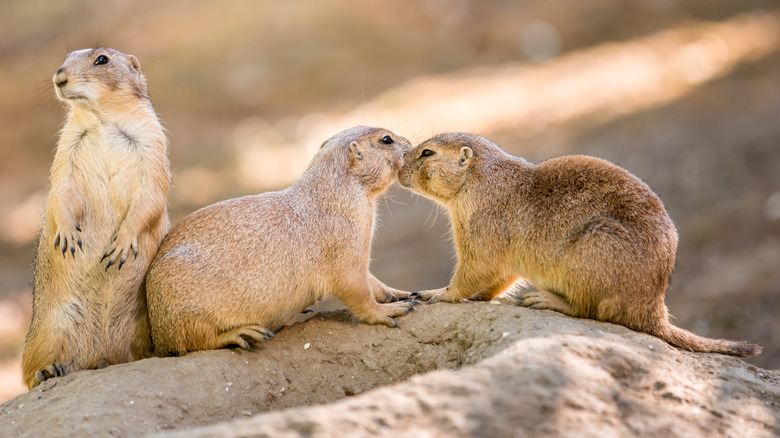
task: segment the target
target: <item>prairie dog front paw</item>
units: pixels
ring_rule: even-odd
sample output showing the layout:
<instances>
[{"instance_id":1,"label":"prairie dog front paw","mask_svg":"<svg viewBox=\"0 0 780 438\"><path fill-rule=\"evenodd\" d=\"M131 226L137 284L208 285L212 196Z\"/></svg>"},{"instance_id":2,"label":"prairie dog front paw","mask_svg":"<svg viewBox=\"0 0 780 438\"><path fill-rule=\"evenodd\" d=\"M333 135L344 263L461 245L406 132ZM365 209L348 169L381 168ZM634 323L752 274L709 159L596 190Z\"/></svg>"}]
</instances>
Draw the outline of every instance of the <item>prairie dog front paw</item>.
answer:
<instances>
[{"instance_id":1,"label":"prairie dog front paw","mask_svg":"<svg viewBox=\"0 0 780 438\"><path fill-rule=\"evenodd\" d=\"M423 301L427 301L429 305L438 302L458 302L461 300L456 300L451 297L449 293L449 288L445 286L445 288L423 291L412 294L412 298L418 298Z\"/></svg>"},{"instance_id":2,"label":"prairie dog front paw","mask_svg":"<svg viewBox=\"0 0 780 438\"><path fill-rule=\"evenodd\" d=\"M58 221L57 228L53 244L56 250L57 249L65 256L66 252L70 252L71 256L75 258L76 247L81 250L83 250L83 243L81 237L81 227L78 221L74 218L69 218L68 220Z\"/></svg>"},{"instance_id":3,"label":"prairie dog front paw","mask_svg":"<svg viewBox=\"0 0 780 438\"><path fill-rule=\"evenodd\" d=\"M118 261L118 269L121 269L132 253L134 259L138 254L138 245L137 236L120 231L113 241L111 247L106 252L101 260L101 261L108 260L105 270L107 270Z\"/></svg>"}]
</instances>

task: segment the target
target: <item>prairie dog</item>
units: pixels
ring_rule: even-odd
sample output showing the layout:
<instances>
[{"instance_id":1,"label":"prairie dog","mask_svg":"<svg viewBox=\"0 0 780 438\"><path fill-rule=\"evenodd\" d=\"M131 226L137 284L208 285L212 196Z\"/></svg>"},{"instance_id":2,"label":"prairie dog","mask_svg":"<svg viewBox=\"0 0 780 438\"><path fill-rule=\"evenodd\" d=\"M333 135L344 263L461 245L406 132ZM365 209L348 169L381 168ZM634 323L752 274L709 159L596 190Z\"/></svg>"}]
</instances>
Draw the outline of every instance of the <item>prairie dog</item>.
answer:
<instances>
[{"instance_id":1,"label":"prairie dog","mask_svg":"<svg viewBox=\"0 0 780 438\"><path fill-rule=\"evenodd\" d=\"M137 58L110 48L100 48L71 51L53 77L56 96L67 105L68 115L60 136L50 173L50 191L46 202L41 232L36 251L33 282L33 317L23 350L23 380L31 389L48 378L83 369L89 369L136 360L151 353L151 342L143 283L144 275L169 225L166 205L170 178L167 139L149 98L146 81Z\"/></svg>"},{"instance_id":2,"label":"prairie dog","mask_svg":"<svg viewBox=\"0 0 780 438\"><path fill-rule=\"evenodd\" d=\"M384 129L357 126L333 137L323 144L301 177L285 190L226 200L203 208L193 213L174 226L163 242L147 274L146 284L153 341L157 356L180 355L192 351L235 346L249 349L252 342L270 339L279 328L314 302L331 295L338 298L365 323L398 326L392 318L411 311L412 302L377 303L394 298L406 298L411 294L386 287L368 271L376 200L394 180L402 159L402 148L411 147L406 139Z\"/></svg>"},{"instance_id":3,"label":"prairie dog","mask_svg":"<svg viewBox=\"0 0 780 438\"><path fill-rule=\"evenodd\" d=\"M541 290L524 294L518 304L531 308L553 310L570 316L610 322L656 336L681 349L702 352L716 352L739 356L752 356L760 353L760 346L741 341L719 340L701 337L670 324L664 298L675 261L678 238L677 232L660 199L645 183L627 171L604 160L585 156L568 156L552 159L536 165L507 153L487 139L472 134L450 133L433 137L405 153L405 162L399 172L399 183L444 205L449 210L458 259L455 273L448 287L418 294L423 300L456 302L466 299L489 300L503 292L519 278L528 280Z\"/></svg>"}]
</instances>

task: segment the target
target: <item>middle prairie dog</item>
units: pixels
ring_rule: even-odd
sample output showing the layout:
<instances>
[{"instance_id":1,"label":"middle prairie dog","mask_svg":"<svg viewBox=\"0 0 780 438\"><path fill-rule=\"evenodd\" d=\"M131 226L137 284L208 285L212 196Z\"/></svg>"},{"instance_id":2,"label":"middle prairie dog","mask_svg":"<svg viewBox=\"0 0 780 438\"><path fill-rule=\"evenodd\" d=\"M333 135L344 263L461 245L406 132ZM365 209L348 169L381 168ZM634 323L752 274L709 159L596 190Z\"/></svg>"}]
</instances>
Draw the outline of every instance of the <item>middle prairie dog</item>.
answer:
<instances>
[{"instance_id":1,"label":"middle prairie dog","mask_svg":"<svg viewBox=\"0 0 780 438\"><path fill-rule=\"evenodd\" d=\"M377 302L409 297L409 293L386 287L368 271L376 200L394 180L402 159L402 150L411 146L407 140L385 129L366 127L356 127L340 133L325 142L301 177L285 190L227 200L200 209L179 222L165 238L147 274L146 287L155 353L161 356L184 354L191 351L220 348L233 345L248 349L251 343L271 338L276 330L313 303L328 296L336 296L365 323L398 326L392 318L408 313L414 304L410 301L381 304Z\"/></svg>"},{"instance_id":2,"label":"middle prairie dog","mask_svg":"<svg viewBox=\"0 0 780 438\"><path fill-rule=\"evenodd\" d=\"M456 270L448 288L419 293L423 300L456 302L466 299L489 300L506 290L518 279L524 278L541 290L522 295L518 304L536 309L554 310L571 316L611 322L656 336L679 348L701 352L716 352L740 356L752 356L760 353L761 347L746 342L704 338L672 325L664 301L669 279L674 267L678 237L676 230L661 201L646 184L625 170L604 160L583 156L569 156L552 159L536 165L507 153L487 139L472 134L453 133L439 135L406 152L404 164L399 172L399 183L444 205L450 213L458 260Z\"/></svg>"}]
</instances>

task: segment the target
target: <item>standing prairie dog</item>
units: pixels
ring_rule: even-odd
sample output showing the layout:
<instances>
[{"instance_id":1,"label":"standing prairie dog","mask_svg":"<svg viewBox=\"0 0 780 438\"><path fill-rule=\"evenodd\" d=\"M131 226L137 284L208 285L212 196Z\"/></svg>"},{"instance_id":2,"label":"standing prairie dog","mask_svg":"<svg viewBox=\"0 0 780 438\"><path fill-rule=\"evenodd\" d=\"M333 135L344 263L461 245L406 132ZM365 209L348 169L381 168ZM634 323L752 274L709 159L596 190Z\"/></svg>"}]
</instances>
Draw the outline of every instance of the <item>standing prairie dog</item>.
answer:
<instances>
[{"instance_id":1,"label":"standing prairie dog","mask_svg":"<svg viewBox=\"0 0 780 438\"><path fill-rule=\"evenodd\" d=\"M136 57L108 48L71 51L53 77L56 94L70 109L61 133L50 174L50 192L47 199L35 261L33 283L33 317L23 350L23 380L31 389L48 378L83 369L89 369L136 360L152 352L143 280L147 269L169 225L166 206L170 177L167 140L148 95L146 81Z\"/></svg>"},{"instance_id":2,"label":"standing prairie dog","mask_svg":"<svg viewBox=\"0 0 780 438\"><path fill-rule=\"evenodd\" d=\"M525 278L541 290L522 295L518 304L536 309L554 310L570 316L607 321L656 336L677 347L690 351L723 353L738 356L753 356L761 352L760 346L741 341L718 340L701 337L672 325L663 299L674 266L678 234L661 201L647 185L627 171L604 160L583 156L568 156L548 160L538 165L508 154L485 138L471 134L451 133L436 136L405 153L405 162L399 172L399 180L402 185L444 205L450 213L458 260L456 270L449 287L419 293L423 300L456 302L466 299L489 300L503 292L519 278Z\"/></svg>"},{"instance_id":3,"label":"standing prairie dog","mask_svg":"<svg viewBox=\"0 0 780 438\"><path fill-rule=\"evenodd\" d=\"M397 298L408 298L410 294L387 287L369 273L369 264L376 200L394 180L402 161L402 148L410 147L408 140L382 128L358 127L341 132L324 143L302 176L285 190L227 200L202 208L175 225L164 240L147 274L146 283L152 334L156 355L165 356L234 345L247 349L251 348L250 343L273 337L276 330L313 303L327 296L336 296L365 323L398 326L392 318L411 311L412 302L377 303Z\"/></svg>"}]
</instances>

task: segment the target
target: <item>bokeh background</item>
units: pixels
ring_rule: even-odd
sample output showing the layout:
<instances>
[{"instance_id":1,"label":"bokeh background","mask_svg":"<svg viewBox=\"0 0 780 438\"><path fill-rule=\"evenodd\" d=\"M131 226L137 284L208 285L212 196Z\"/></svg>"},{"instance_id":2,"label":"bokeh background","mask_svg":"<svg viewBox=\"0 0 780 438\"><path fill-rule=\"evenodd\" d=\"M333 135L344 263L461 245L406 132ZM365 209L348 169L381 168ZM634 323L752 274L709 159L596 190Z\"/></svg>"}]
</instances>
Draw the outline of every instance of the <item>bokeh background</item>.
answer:
<instances>
[{"instance_id":1,"label":"bokeh background","mask_svg":"<svg viewBox=\"0 0 780 438\"><path fill-rule=\"evenodd\" d=\"M341 130L360 124L384 126L417 143L439 132L458 130L483 134L513 153L535 162L565 154L589 154L608 159L641 177L661 196L680 233L678 264L666 302L679 325L705 336L747 339L764 345L764 354L749 361L764 368L780 369L780 48L780 8L774 0L589 0L396 0L327 2L312 0L271 1L135 0L5 0L0 3L0 402L24 391L19 378L20 351L31 313L31 262L53 154L65 109L55 98L50 79L68 51L105 44L137 56L148 79L153 103L169 132L174 185L169 202L172 221L216 200L285 187L301 173L321 142ZM432 204L395 186L380 205L381 223L375 238L373 271L381 279L398 288L416 290L445 286L454 265L446 214Z\"/></svg>"}]
</instances>

